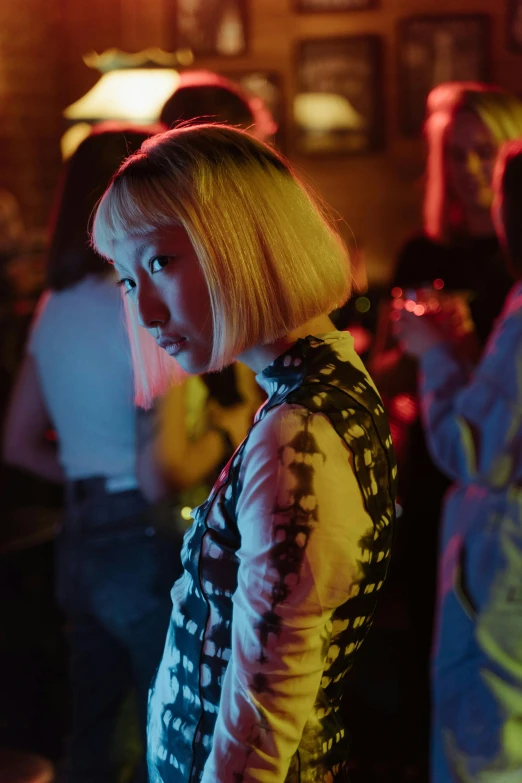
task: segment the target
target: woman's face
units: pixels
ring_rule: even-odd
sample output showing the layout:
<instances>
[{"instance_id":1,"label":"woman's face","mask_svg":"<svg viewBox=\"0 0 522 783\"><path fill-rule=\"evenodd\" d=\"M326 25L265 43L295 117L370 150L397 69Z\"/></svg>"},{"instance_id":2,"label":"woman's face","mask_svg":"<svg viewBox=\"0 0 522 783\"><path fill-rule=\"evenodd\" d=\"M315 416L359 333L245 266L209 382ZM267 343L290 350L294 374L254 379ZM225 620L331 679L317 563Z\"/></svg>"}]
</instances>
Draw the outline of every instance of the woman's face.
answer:
<instances>
[{"instance_id":1,"label":"woman's face","mask_svg":"<svg viewBox=\"0 0 522 783\"><path fill-rule=\"evenodd\" d=\"M489 210L492 204L493 194L491 184L494 165L498 146L488 129L475 113L462 111L457 113L448 131L446 142L446 158L451 186L466 211Z\"/></svg>"},{"instance_id":2,"label":"woman's face","mask_svg":"<svg viewBox=\"0 0 522 783\"><path fill-rule=\"evenodd\" d=\"M200 373L208 370L212 349L213 331L209 292L194 249L184 228L176 226L171 228L154 231L145 236L131 235L114 243L114 262L122 287L135 304L140 324L149 330L160 346L177 359L182 368L188 373Z\"/></svg>"}]
</instances>

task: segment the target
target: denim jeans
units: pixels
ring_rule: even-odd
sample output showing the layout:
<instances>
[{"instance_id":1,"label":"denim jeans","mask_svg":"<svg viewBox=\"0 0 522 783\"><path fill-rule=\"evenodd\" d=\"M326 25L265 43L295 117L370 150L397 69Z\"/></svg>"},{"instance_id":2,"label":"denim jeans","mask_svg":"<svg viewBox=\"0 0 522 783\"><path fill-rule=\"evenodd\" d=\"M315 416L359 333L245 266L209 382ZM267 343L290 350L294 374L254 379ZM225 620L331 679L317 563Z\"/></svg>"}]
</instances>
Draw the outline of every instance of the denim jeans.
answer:
<instances>
[{"instance_id":1,"label":"denim jeans","mask_svg":"<svg viewBox=\"0 0 522 783\"><path fill-rule=\"evenodd\" d=\"M437 640L434 652L433 672L434 712L432 735L432 783L517 783L522 780L522 494L521 489L495 493L463 488L452 492L447 499L440 568Z\"/></svg>"},{"instance_id":2,"label":"denim jeans","mask_svg":"<svg viewBox=\"0 0 522 783\"><path fill-rule=\"evenodd\" d=\"M105 491L103 479L90 479L79 486L74 483L68 486L66 502L66 522L58 541L57 564L57 588L58 600L66 614L69 627L72 727L67 756L61 778L68 783L112 783L116 778L110 762L111 742L119 710L129 688L133 686L137 694L140 725L144 739L146 724L146 709L149 685L161 658L171 610L170 589L181 570L178 542L158 536L150 521L150 508L138 490L132 490L110 494Z\"/></svg>"}]
</instances>

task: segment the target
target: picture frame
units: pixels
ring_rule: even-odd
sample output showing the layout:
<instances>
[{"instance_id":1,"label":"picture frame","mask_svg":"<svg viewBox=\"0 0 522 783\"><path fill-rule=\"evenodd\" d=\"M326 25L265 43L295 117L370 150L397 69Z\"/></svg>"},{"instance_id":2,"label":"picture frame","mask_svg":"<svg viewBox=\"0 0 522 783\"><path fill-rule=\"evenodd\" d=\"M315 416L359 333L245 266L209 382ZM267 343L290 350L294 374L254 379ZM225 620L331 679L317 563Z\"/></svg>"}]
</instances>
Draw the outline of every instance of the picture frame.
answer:
<instances>
[{"instance_id":1,"label":"picture frame","mask_svg":"<svg viewBox=\"0 0 522 783\"><path fill-rule=\"evenodd\" d=\"M374 151L382 147L384 142L383 84L382 73L382 39L377 35L369 34L304 40L298 43L296 69L296 91L293 108L296 151L307 155L324 154L358 155Z\"/></svg>"},{"instance_id":2,"label":"picture frame","mask_svg":"<svg viewBox=\"0 0 522 783\"><path fill-rule=\"evenodd\" d=\"M407 136L418 136L421 132L424 120L426 100L431 89L445 81L487 81L490 73L490 20L486 14L457 14L434 16L413 16L399 21L397 50L398 54L398 78L399 124L401 132Z\"/></svg>"},{"instance_id":3,"label":"picture frame","mask_svg":"<svg viewBox=\"0 0 522 783\"><path fill-rule=\"evenodd\" d=\"M522 0L506 0L507 44L509 49L514 52L522 54Z\"/></svg>"},{"instance_id":4,"label":"picture frame","mask_svg":"<svg viewBox=\"0 0 522 783\"><path fill-rule=\"evenodd\" d=\"M321 13L344 12L374 10L380 6L380 0L294 0L294 10L299 13Z\"/></svg>"},{"instance_id":5,"label":"picture frame","mask_svg":"<svg viewBox=\"0 0 522 783\"><path fill-rule=\"evenodd\" d=\"M172 27L174 31L174 49L189 49L197 56L213 56L233 57L245 54L248 49L248 0L181 0L173 0L171 8Z\"/></svg>"},{"instance_id":6,"label":"picture frame","mask_svg":"<svg viewBox=\"0 0 522 783\"><path fill-rule=\"evenodd\" d=\"M277 128L273 140L277 148L285 152L286 146L285 100L284 91L284 82L281 73L268 69L255 69L231 71L220 69L219 73L239 86L248 93L263 100L269 109L275 121Z\"/></svg>"}]
</instances>

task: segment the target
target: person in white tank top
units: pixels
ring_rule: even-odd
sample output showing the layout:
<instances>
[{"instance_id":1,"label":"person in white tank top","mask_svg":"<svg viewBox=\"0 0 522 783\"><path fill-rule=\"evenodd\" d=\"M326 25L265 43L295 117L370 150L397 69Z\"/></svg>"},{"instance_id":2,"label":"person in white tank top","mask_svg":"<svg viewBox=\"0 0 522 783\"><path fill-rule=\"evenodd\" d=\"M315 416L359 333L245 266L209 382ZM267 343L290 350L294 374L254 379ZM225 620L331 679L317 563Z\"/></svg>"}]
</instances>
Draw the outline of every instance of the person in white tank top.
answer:
<instances>
[{"instance_id":1,"label":"person in white tank top","mask_svg":"<svg viewBox=\"0 0 522 783\"><path fill-rule=\"evenodd\" d=\"M110 783L117 779L109 755L118 713L131 685L136 691L144 738L148 685L161 657L171 606L169 590L179 571L179 542L161 539L151 521L151 501L159 498L167 488L149 465L151 450L143 435L150 429L150 415L135 407L130 346L122 315L121 296L114 282L114 272L88 245L88 221L96 203L125 154L138 147L155 129L101 128L84 140L68 163L59 195L49 254L46 292L41 298L7 416L3 446L4 460L53 481L66 483L65 523L57 541L56 593L66 617L69 631L72 719L67 755L57 779L71 783ZM57 447L43 436L50 426L57 432ZM147 780L143 767L140 780Z\"/></svg>"}]
</instances>

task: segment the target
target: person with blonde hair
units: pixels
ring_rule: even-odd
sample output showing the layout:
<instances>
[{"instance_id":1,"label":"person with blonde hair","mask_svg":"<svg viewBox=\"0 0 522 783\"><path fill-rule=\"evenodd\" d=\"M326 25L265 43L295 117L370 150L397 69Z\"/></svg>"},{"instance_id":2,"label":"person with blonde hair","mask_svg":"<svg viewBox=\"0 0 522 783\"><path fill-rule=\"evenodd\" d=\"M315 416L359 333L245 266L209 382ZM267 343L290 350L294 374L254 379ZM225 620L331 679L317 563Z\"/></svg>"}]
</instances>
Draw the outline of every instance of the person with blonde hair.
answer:
<instances>
[{"instance_id":1,"label":"person with blonde hair","mask_svg":"<svg viewBox=\"0 0 522 783\"><path fill-rule=\"evenodd\" d=\"M493 168L499 144L522 135L522 102L513 94L494 85L471 82L450 82L435 87L428 96L424 131L427 147L423 209L423 231L409 239L400 252L390 288L395 296L406 298L418 289L434 290L435 296L456 291L464 292L469 302L479 344L485 343L512 283L503 262L491 218ZM388 413L399 465L399 502L402 509L394 579L407 613L409 636L404 638L404 651L395 655L401 659L412 651L421 671L415 676L413 666L408 669L402 692L410 691L412 697L403 722L413 715L410 752L423 765L428 763L429 715L429 660L432 641L439 528L442 500L450 481L433 461L426 445L419 409L416 359L405 352L393 335L392 299L382 310L378 331L369 366Z\"/></svg>"},{"instance_id":2,"label":"person with blonde hair","mask_svg":"<svg viewBox=\"0 0 522 783\"><path fill-rule=\"evenodd\" d=\"M522 595L521 430L522 392L519 373L522 362L522 237L520 218L522 207L522 140L508 142L502 147L495 170L493 214L499 240L505 252L508 270L517 280L509 294L479 362L470 377L463 342L466 332L459 320L402 312L396 329L406 351L419 359L421 371L420 401L429 447L435 461L455 483L444 504L438 589L438 612L433 667L434 717L432 736L432 783L497 783L522 779L522 615L519 608Z\"/></svg>"},{"instance_id":3,"label":"person with blonde hair","mask_svg":"<svg viewBox=\"0 0 522 783\"><path fill-rule=\"evenodd\" d=\"M268 396L248 434L222 472L207 501L194 511L194 522L186 534L182 554L184 573L172 589L173 609L162 661L149 696L148 747L149 776L152 783L229 783L233 780L290 781L347 781L349 743L340 713L344 679L367 633L388 567L395 510L396 469L389 430L378 393L356 354L349 333L336 332L327 314L346 299L350 286L347 252L325 213L278 152L242 131L217 124L175 129L151 139L125 161L100 202L93 225L93 245L114 264L130 308L150 343L146 353L162 349L189 374L217 370L238 358L253 370ZM152 398L162 384L160 379L147 391Z\"/></svg>"},{"instance_id":4,"label":"person with blonde hair","mask_svg":"<svg viewBox=\"0 0 522 783\"><path fill-rule=\"evenodd\" d=\"M522 103L517 96L495 85L472 82L449 82L435 87L428 96L424 131L427 142L427 156L423 208L423 233L410 239L400 253L391 285L392 289L413 289L431 284L436 280L447 290L468 291L472 296L472 311L480 339L485 342L511 283L499 256L498 241L493 228L491 216L493 167L500 144L522 136ZM398 362L404 358L398 345L389 346L390 322L386 312L371 362L374 374L378 375L383 389L389 386L392 396L412 373Z\"/></svg>"}]
</instances>

